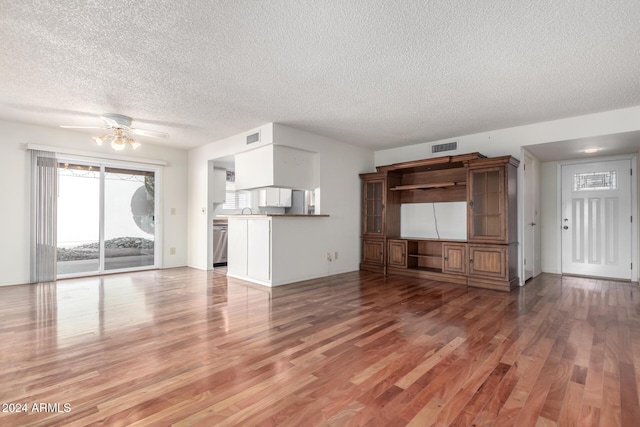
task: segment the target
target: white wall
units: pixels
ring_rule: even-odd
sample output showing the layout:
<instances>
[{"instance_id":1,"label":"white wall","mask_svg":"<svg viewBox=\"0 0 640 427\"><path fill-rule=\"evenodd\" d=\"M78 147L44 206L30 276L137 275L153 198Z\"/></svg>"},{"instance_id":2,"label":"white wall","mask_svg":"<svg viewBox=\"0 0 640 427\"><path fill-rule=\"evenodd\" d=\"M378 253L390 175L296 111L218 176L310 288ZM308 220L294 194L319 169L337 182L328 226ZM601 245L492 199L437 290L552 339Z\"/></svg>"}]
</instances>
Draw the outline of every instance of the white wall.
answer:
<instances>
[{"instance_id":1,"label":"white wall","mask_svg":"<svg viewBox=\"0 0 640 427\"><path fill-rule=\"evenodd\" d=\"M375 151L375 164L380 165L439 156L431 154L430 145L453 141L458 141L458 153L478 152L491 157L505 155L511 155L519 159L521 152L521 147L529 145L548 142L563 141L572 139L634 131L640 130L640 106L616 110L570 118L496 130L469 135L454 137L439 141L434 141L392 149Z\"/></svg>"},{"instance_id":2,"label":"white wall","mask_svg":"<svg viewBox=\"0 0 640 427\"><path fill-rule=\"evenodd\" d=\"M220 158L272 143L314 152L318 152L322 210L322 213L331 215L326 219L308 219L309 223L302 223L303 227L325 226L325 233L308 241L308 247L299 249L304 254L296 265L291 265L291 275L296 276L306 269L306 278L321 272L324 275L357 270L359 265L360 207L360 181L358 173L373 171L373 152L368 150L278 124L268 124L260 127L189 151L189 256L188 265L195 268L206 269L210 266L211 250L211 226L213 218L213 205L207 203L207 166L209 160ZM260 130L262 142L246 146L245 136ZM328 265L325 253L339 251L339 258Z\"/></svg>"},{"instance_id":3,"label":"white wall","mask_svg":"<svg viewBox=\"0 0 640 427\"><path fill-rule=\"evenodd\" d=\"M541 227L541 237L543 249L542 254L542 272L561 274L561 264L560 250L558 238L558 232L560 225L560 220L558 216L558 176L557 172L558 166L558 162L545 162L540 165L541 176L540 189L540 199L541 213L540 217Z\"/></svg>"},{"instance_id":4,"label":"white wall","mask_svg":"<svg viewBox=\"0 0 640 427\"><path fill-rule=\"evenodd\" d=\"M320 191L321 213L331 215L321 223L325 228L325 232L308 243L318 250L315 256L312 250L305 251L306 258L294 267L299 271L310 269L328 274L334 274L357 270L360 262L360 226L361 204L361 182L358 174L373 171L374 153L369 150L279 124L273 124L273 137L274 143L319 153ZM339 251L339 258L329 263L326 259L326 252L334 253Z\"/></svg>"},{"instance_id":5,"label":"white wall","mask_svg":"<svg viewBox=\"0 0 640 427\"><path fill-rule=\"evenodd\" d=\"M520 159L522 147L535 144L560 141L640 130L640 106L563 119L455 137L397 148L375 151L375 165L382 165L437 156L442 154L431 155L431 145L453 141L459 142L456 154L479 152L490 157L505 155L511 155ZM543 231L541 239L542 255L542 271L555 273L560 270L555 266L559 261L559 254L557 250L557 238L552 238L550 233ZM556 194L556 183L552 188L543 168L542 173L543 179L541 190L542 204L546 202L549 209L548 191ZM522 218L523 195L522 188L522 171L519 167L518 176L518 218ZM519 275L522 280L522 248L519 246ZM546 230L553 226L551 217L546 217ZM520 227L518 240L522 242L522 231ZM557 256L556 262L552 261L551 256ZM545 217L541 222L545 224Z\"/></svg>"},{"instance_id":6,"label":"white wall","mask_svg":"<svg viewBox=\"0 0 640 427\"><path fill-rule=\"evenodd\" d=\"M271 123L259 127L188 151L188 257L187 264L191 267L205 270L212 268L212 238L214 211L213 201L210 199L209 186L215 183L209 181L209 160L219 159L262 146L272 144L273 127ZM261 135L261 142L246 145L246 136L259 131Z\"/></svg>"},{"instance_id":7,"label":"white wall","mask_svg":"<svg viewBox=\"0 0 640 427\"><path fill-rule=\"evenodd\" d=\"M0 133L3 137L0 146L0 199L2 203L0 218L0 234L2 241L0 248L0 285L29 283L30 279L30 210L31 181L30 176L30 153L24 149L24 145L30 143L113 155L114 151L107 147L98 147L92 142L90 134L55 128L23 124L9 121L0 121ZM187 258L186 224L187 214L186 180L187 152L144 143L137 151L127 150L123 156L165 160L170 164L163 168L161 187L162 231L163 235L162 246L163 268L185 266ZM172 247L176 248L176 255L170 255L168 250ZM170 215L171 208L175 208L176 215Z\"/></svg>"}]
</instances>

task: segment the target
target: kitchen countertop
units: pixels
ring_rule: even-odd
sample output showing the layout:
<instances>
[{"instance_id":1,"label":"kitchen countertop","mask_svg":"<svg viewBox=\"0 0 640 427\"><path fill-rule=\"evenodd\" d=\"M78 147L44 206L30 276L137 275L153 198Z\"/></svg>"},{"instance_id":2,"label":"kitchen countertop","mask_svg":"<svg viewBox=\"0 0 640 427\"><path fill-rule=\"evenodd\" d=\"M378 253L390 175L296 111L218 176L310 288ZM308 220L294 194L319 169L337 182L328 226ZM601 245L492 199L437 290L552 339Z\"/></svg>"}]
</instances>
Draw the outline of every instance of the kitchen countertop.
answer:
<instances>
[{"instance_id":1,"label":"kitchen countertop","mask_svg":"<svg viewBox=\"0 0 640 427\"><path fill-rule=\"evenodd\" d=\"M267 213L262 213L260 214L240 214L218 215L215 217L220 218L246 218L250 217L257 218L282 217L310 218L329 217L329 215L325 214L289 214Z\"/></svg>"}]
</instances>

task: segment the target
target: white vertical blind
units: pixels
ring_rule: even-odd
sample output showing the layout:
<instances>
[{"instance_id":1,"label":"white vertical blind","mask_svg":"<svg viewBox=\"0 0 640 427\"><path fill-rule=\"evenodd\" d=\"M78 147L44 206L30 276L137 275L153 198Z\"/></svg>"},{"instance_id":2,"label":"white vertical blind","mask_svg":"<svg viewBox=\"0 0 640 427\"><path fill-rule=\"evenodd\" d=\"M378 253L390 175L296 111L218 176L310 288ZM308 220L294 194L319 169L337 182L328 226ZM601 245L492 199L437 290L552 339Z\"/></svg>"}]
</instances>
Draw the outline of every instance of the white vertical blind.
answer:
<instances>
[{"instance_id":1,"label":"white vertical blind","mask_svg":"<svg viewBox=\"0 0 640 427\"><path fill-rule=\"evenodd\" d=\"M57 275L57 255L56 251L57 239L57 161L55 153L46 151L32 150L32 201L33 205L32 212L31 269L31 281L35 283L54 281Z\"/></svg>"}]
</instances>

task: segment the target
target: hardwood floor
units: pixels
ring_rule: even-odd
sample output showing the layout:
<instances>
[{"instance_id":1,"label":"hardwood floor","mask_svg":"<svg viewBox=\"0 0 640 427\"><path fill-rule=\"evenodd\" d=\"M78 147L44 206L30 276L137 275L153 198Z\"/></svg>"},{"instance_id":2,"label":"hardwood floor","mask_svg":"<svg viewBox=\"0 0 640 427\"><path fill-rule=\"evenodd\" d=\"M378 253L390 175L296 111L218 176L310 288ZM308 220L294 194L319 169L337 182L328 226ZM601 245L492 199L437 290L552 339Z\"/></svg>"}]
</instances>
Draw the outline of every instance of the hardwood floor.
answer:
<instances>
[{"instance_id":1,"label":"hardwood floor","mask_svg":"<svg viewBox=\"0 0 640 427\"><path fill-rule=\"evenodd\" d=\"M403 277L383 277L375 273L355 272L273 289L263 288L227 278L221 273L182 268L70 280L55 283L0 288L0 425L201 425L302 426L325 425L589 426L637 426L640 421L640 293L637 284L547 275L542 275L510 294Z\"/></svg>"}]
</instances>

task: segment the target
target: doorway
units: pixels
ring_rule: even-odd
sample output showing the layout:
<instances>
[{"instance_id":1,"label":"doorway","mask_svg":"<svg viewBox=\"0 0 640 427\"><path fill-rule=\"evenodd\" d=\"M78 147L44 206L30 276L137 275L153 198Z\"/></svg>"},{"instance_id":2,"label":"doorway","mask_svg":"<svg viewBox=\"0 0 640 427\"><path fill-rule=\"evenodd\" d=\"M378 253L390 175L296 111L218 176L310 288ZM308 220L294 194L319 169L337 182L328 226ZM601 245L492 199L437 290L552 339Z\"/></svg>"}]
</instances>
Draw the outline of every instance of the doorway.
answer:
<instances>
[{"instance_id":1,"label":"doorway","mask_svg":"<svg viewBox=\"0 0 640 427\"><path fill-rule=\"evenodd\" d=\"M632 228L631 159L604 159L600 161L587 163L565 164L561 165L561 225L562 273L589 276L631 280L632 276Z\"/></svg>"},{"instance_id":2,"label":"doorway","mask_svg":"<svg viewBox=\"0 0 640 427\"><path fill-rule=\"evenodd\" d=\"M155 248L156 238L156 170L102 163L65 159L58 162L57 257L58 278L72 277L110 272L139 270L158 267Z\"/></svg>"}]
</instances>

